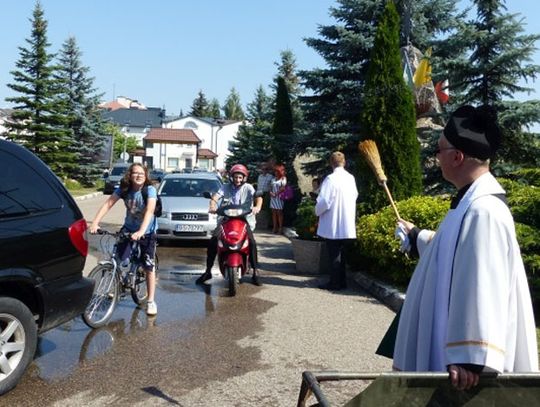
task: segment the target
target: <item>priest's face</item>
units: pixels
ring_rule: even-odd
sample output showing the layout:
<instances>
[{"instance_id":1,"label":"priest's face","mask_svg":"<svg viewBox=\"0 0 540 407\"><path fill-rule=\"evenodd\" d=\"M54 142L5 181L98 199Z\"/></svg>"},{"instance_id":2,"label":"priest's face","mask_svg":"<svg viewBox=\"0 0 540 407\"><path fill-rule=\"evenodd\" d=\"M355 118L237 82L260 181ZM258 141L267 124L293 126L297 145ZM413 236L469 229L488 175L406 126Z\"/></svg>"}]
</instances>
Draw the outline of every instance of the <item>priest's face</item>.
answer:
<instances>
[{"instance_id":1,"label":"priest's face","mask_svg":"<svg viewBox=\"0 0 540 407\"><path fill-rule=\"evenodd\" d=\"M449 182L453 182L452 170L455 168L454 165L456 153L458 150L450 144L444 136L441 136L438 142L438 147L436 151L436 157L442 172L443 177Z\"/></svg>"}]
</instances>

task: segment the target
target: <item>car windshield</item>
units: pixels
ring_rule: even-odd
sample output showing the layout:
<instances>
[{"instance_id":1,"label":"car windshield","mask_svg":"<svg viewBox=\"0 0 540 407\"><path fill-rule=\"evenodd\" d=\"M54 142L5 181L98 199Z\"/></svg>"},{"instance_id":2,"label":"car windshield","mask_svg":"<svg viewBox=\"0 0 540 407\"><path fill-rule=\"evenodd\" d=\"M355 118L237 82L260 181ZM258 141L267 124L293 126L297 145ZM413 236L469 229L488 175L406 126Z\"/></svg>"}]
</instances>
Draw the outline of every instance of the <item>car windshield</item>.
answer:
<instances>
[{"instance_id":1,"label":"car windshield","mask_svg":"<svg viewBox=\"0 0 540 407\"><path fill-rule=\"evenodd\" d=\"M113 168L110 175L115 175L115 176L119 175L123 175L126 172L127 168L128 167L113 167Z\"/></svg>"},{"instance_id":2,"label":"car windshield","mask_svg":"<svg viewBox=\"0 0 540 407\"><path fill-rule=\"evenodd\" d=\"M207 191L213 194L218 191L220 184L218 180L196 179L167 179L163 181L163 185L160 191L160 196L175 197L202 197L204 192Z\"/></svg>"}]
</instances>

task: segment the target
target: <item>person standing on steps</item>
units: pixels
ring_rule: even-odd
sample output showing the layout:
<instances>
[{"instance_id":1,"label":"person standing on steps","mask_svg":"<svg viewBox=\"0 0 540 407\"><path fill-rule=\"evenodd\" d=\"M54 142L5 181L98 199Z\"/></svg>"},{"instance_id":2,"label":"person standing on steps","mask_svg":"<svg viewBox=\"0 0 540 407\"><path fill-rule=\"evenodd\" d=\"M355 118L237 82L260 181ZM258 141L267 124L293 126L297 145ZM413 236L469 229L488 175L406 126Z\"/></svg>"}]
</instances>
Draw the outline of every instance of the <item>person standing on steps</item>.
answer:
<instances>
[{"instance_id":1,"label":"person standing on steps","mask_svg":"<svg viewBox=\"0 0 540 407\"><path fill-rule=\"evenodd\" d=\"M344 246L348 240L356 239L356 202L358 193L354 176L345 170L345 155L338 151L331 153L330 162L333 172L324 179L316 200L315 213L319 218L317 235L326 240L330 262L330 281L318 287L322 289L333 290L339 290L347 287L346 278L346 266Z\"/></svg>"}]
</instances>

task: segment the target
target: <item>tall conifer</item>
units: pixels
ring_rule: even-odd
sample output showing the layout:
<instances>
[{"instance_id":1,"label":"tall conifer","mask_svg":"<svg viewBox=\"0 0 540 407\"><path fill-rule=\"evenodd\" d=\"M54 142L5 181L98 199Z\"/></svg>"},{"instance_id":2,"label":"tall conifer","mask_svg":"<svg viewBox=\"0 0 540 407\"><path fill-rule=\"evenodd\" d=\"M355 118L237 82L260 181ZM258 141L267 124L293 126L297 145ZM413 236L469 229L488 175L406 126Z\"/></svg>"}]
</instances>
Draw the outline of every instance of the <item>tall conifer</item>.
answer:
<instances>
[{"instance_id":1,"label":"tall conifer","mask_svg":"<svg viewBox=\"0 0 540 407\"><path fill-rule=\"evenodd\" d=\"M399 42L399 17L393 2L388 2L378 25L366 79L365 96L361 118L362 130L360 139L372 139L376 141L381 155L381 161L388 179L388 185L395 199L403 199L422 193L422 186L420 164L420 147L416 134L416 119L412 92L403 79ZM361 161L358 166L357 181L362 192L361 198L371 210L375 211L388 204L386 196L365 163Z\"/></svg>"},{"instance_id":2,"label":"tall conifer","mask_svg":"<svg viewBox=\"0 0 540 407\"><path fill-rule=\"evenodd\" d=\"M101 164L96 159L99 152L104 142L102 134L105 134L104 124L98 107L101 96L93 86L94 78L89 77L89 67L83 66L81 60L82 54L74 37L70 37L64 43L58 57L59 65L55 76L62 85L59 97L65 108L64 113L67 117L67 126L70 130L74 141L68 149L76 155L76 165L73 170L71 177L79 181L86 186L92 185L101 174Z\"/></svg>"},{"instance_id":3,"label":"tall conifer","mask_svg":"<svg viewBox=\"0 0 540 407\"><path fill-rule=\"evenodd\" d=\"M57 67L53 64L54 54L47 52L50 45L47 39L47 24L41 4L37 2L30 20L32 27L30 38L26 39L27 47L19 47L20 57L16 64L16 70L11 71L14 82L7 85L18 94L5 100L14 103L14 110L11 121L7 123L7 137L22 144L40 157L59 177L66 178L74 168L76 155L69 149L73 141L69 130L66 126L68 120L64 114L64 104L59 97L61 90L60 82L53 75Z\"/></svg>"}]
</instances>

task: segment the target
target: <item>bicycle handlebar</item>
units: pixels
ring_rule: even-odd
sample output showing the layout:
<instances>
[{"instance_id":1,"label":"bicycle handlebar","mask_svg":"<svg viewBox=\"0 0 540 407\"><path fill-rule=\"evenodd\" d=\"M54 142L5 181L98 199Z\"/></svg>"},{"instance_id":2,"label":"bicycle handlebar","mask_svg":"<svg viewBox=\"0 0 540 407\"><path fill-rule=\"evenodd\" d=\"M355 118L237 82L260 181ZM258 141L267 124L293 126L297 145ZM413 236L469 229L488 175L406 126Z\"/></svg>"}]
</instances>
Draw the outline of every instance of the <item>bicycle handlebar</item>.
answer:
<instances>
[{"instance_id":1,"label":"bicycle handlebar","mask_svg":"<svg viewBox=\"0 0 540 407\"><path fill-rule=\"evenodd\" d=\"M122 231L122 230L115 232L111 232L107 230L99 228L96 232L96 234L101 235L108 235L117 238L131 239L131 237L133 233L131 232ZM140 240L144 240L146 237L146 235L142 236L141 236Z\"/></svg>"}]
</instances>

